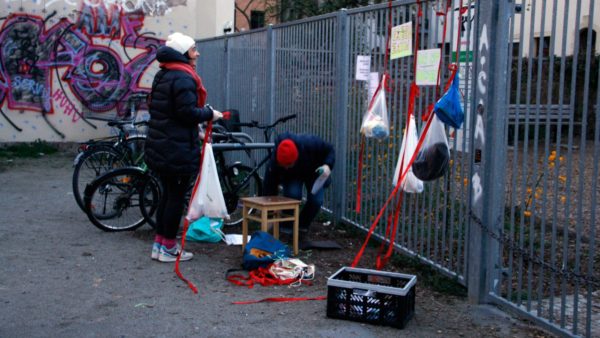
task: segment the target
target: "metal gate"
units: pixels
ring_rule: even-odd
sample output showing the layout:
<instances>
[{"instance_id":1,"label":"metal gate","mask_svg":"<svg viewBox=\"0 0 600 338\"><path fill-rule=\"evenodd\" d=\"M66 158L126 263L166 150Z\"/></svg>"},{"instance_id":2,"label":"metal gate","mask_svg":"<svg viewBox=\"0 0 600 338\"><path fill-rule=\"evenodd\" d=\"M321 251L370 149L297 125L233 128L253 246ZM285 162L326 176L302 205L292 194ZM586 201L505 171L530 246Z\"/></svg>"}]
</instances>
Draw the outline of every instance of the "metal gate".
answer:
<instances>
[{"instance_id":1,"label":"metal gate","mask_svg":"<svg viewBox=\"0 0 600 338\"><path fill-rule=\"evenodd\" d=\"M441 49L440 83L436 86L422 86L415 105L418 125L431 104L439 98L451 73L450 64L459 66L466 121L460 130L446 129L451 148L450 171L442 178L425 184L424 193L403 195L395 246L397 250L417 258L467 286L471 302L490 302L534 319L558 334L600 336L599 255L596 210L600 186L597 176L600 151L599 60L600 42L596 38L600 23L600 10L593 1L533 0L519 4L509 1L424 1L409 0L392 2L391 26L411 23L413 33L419 28L419 50ZM336 145L336 158L333 187L326 193L325 208L339 220L367 230L392 190L392 180L402 140L411 85L415 76L412 55L389 61L391 88L387 101L392 131L390 137L382 141L366 140L361 213L355 213L361 120L366 110L372 85L356 78L357 56L369 56L370 73L383 74L390 11L387 4L359 8L198 42L199 57L198 70L208 91L208 101L218 109L238 108L242 121L256 120L266 122L290 114L298 114L298 120L278 130L316 134ZM374 235L383 238L385 226L393 207L387 209Z\"/></svg>"}]
</instances>

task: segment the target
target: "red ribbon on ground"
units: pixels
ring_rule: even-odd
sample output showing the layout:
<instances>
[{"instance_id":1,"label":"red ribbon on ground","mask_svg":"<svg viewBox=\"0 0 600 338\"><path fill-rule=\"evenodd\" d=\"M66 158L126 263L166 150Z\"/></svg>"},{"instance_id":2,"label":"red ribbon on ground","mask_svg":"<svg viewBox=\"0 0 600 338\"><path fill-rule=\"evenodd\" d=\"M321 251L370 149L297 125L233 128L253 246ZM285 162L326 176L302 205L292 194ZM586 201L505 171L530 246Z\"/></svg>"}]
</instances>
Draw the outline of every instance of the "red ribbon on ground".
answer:
<instances>
[{"instance_id":1,"label":"red ribbon on ground","mask_svg":"<svg viewBox=\"0 0 600 338\"><path fill-rule=\"evenodd\" d=\"M228 275L226 278L228 281L236 285L242 286L246 286L249 288L253 288L255 284L259 284L263 286L282 285L288 285L299 282L308 285L313 285L310 281L297 278L281 279L277 278L270 270L268 265L267 267L260 267L256 269L248 271L248 277L241 275Z\"/></svg>"},{"instance_id":2,"label":"red ribbon on ground","mask_svg":"<svg viewBox=\"0 0 600 338\"><path fill-rule=\"evenodd\" d=\"M198 293L198 289L192 282L185 278L181 272L179 267L181 255L185 247L185 242L186 236L189 226L189 221L186 216L184 219L184 225L183 232L181 240L181 246L180 253L177 257L174 270L177 276L189 286L192 291L196 294ZM194 185L191 197L189 202L188 209L189 209L193 200L193 196L195 195L201 179L201 169L204 161L205 149L206 145L209 141L210 137L212 133L212 121L209 121L204 137L203 142L200 159L199 166L199 172Z\"/></svg>"}]
</instances>

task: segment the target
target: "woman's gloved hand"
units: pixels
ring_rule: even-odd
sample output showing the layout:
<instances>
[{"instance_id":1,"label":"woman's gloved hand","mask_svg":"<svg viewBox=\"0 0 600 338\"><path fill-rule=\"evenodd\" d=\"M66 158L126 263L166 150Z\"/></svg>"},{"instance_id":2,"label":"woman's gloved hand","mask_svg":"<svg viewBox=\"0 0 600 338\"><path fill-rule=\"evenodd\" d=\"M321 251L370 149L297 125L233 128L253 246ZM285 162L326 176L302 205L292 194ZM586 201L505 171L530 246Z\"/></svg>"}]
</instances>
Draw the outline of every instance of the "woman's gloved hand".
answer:
<instances>
[{"instance_id":1,"label":"woman's gloved hand","mask_svg":"<svg viewBox=\"0 0 600 338\"><path fill-rule=\"evenodd\" d=\"M216 110L213 109L213 117L212 121L217 121L215 120L221 119L223 118L223 114L220 111Z\"/></svg>"}]
</instances>

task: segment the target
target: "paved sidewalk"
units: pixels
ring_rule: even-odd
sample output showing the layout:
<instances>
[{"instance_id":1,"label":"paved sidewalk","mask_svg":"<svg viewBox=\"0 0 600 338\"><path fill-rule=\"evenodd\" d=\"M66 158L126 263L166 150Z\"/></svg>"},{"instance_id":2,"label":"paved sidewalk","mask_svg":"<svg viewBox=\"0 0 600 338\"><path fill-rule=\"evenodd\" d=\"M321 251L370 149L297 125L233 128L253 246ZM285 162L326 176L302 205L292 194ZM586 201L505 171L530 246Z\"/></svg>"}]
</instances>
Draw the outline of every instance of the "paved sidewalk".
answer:
<instances>
[{"instance_id":1,"label":"paved sidewalk","mask_svg":"<svg viewBox=\"0 0 600 338\"><path fill-rule=\"evenodd\" d=\"M225 270L239 266L241 260L240 247L228 247L223 244L193 244L189 247L196 255L193 261L182 263L184 275L196 283L201 292L196 296L173 274L173 265L151 261L149 257L152 233L148 226L126 233L106 233L94 227L76 205L71 192L72 153L61 153L39 159L16 160L13 164L0 166L0 244L0 337L240 337L459 337L526 337L542 332L491 307L469 305L463 300L441 296L418 287L416 315L404 330L330 319L325 314L326 301L310 301L290 303L264 303L248 305L231 305L232 301L261 299L267 297L306 297L326 295L326 278L335 267L317 266L317 280L315 285L296 288L259 286L249 289L233 285L224 279Z\"/></svg>"}]
</instances>

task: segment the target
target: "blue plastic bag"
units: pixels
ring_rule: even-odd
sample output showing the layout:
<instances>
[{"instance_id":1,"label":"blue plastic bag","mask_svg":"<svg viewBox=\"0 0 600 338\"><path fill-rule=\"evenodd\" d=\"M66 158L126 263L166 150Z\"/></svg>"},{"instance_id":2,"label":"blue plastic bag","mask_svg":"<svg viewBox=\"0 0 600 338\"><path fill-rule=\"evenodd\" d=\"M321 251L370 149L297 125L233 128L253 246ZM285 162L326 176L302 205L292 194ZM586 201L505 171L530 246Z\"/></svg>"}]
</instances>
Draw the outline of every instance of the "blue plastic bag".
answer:
<instances>
[{"instance_id":1,"label":"blue plastic bag","mask_svg":"<svg viewBox=\"0 0 600 338\"><path fill-rule=\"evenodd\" d=\"M459 74L457 73L454 78L452 84L449 89L437 102L434 107L434 111L438 118L446 125L459 129L463 123L464 117L464 113L461 102L461 95L459 89Z\"/></svg>"},{"instance_id":2,"label":"blue plastic bag","mask_svg":"<svg viewBox=\"0 0 600 338\"><path fill-rule=\"evenodd\" d=\"M288 258L291 256L291 252L288 246L276 239L268 233L263 231L256 231L251 235L251 239L247 244L244 249L242 267L247 270L252 270L261 267L265 267L272 263L277 259Z\"/></svg>"},{"instance_id":3,"label":"blue plastic bag","mask_svg":"<svg viewBox=\"0 0 600 338\"><path fill-rule=\"evenodd\" d=\"M188 229L186 236L186 240L190 241L201 242L219 243L223 238L223 234L221 230L223 226L223 219L217 218L202 217L191 223Z\"/></svg>"}]
</instances>

